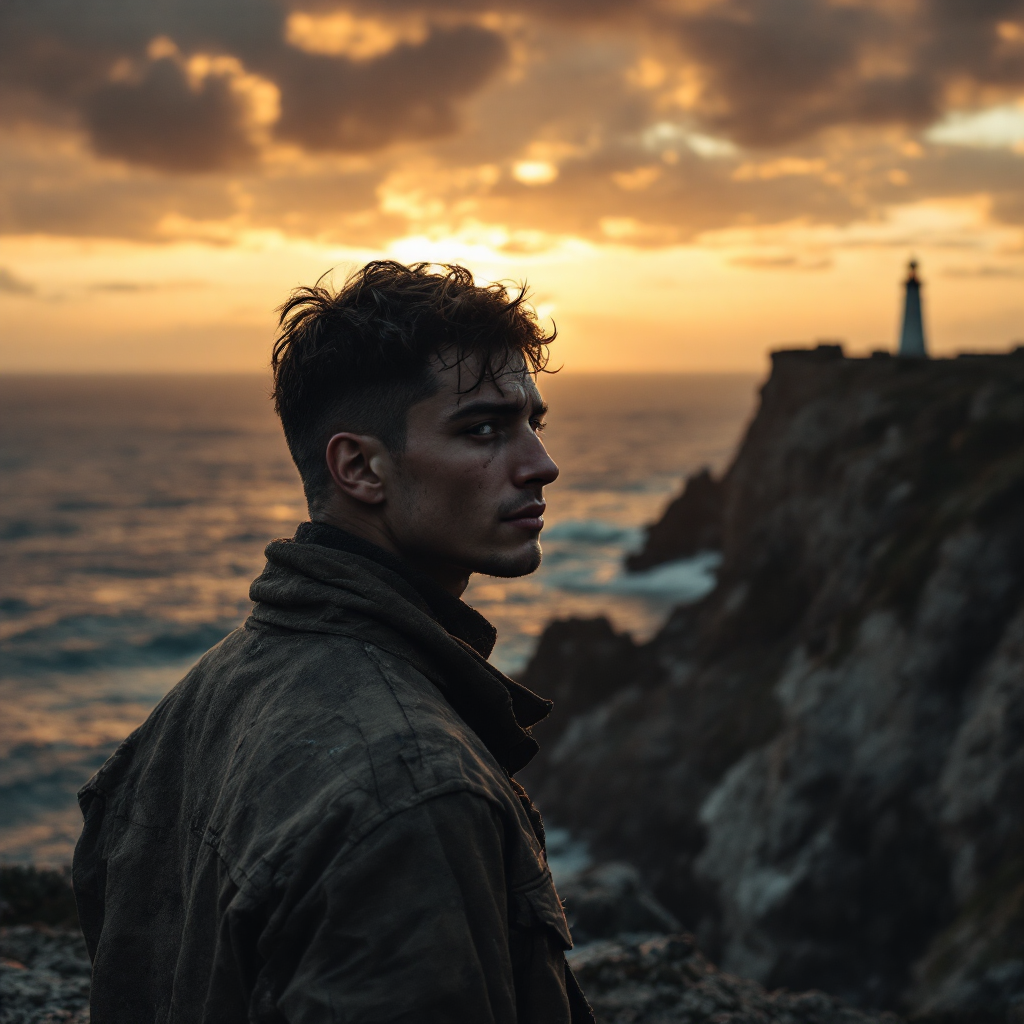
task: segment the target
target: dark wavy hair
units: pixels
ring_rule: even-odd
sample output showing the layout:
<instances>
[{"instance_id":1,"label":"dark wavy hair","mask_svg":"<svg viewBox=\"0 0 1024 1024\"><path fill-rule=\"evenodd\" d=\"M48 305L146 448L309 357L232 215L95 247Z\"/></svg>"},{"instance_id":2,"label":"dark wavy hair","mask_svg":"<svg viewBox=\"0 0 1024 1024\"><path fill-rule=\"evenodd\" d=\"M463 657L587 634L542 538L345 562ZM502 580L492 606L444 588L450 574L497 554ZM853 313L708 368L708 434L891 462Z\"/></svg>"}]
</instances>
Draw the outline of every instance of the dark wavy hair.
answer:
<instances>
[{"instance_id":1,"label":"dark wavy hair","mask_svg":"<svg viewBox=\"0 0 1024 1024\"><path fill-rule=\"evenodd\" d=\"M510 293L503 284L477 286L470 271L461 266L420 263L406 266L392 260L373 261L351 275L337 292L320 280L314 286L296 288L278 311L280 328L271 359L274 378L273 400L312 511L331 490L325 455L327 442L334 433L345 431L376 436L392 451L399 454L405 447L407 414L410 406L436 392L438 384L430 362L437 356L445 366L459 366L459 389L468 392L486 380L496 380L513 364L535 374L546 370L549 346L556 332L546 336L528 302L525 284ZM472 356L473 371L463 381L462 368Z\"/></svg>"}]
</instances>

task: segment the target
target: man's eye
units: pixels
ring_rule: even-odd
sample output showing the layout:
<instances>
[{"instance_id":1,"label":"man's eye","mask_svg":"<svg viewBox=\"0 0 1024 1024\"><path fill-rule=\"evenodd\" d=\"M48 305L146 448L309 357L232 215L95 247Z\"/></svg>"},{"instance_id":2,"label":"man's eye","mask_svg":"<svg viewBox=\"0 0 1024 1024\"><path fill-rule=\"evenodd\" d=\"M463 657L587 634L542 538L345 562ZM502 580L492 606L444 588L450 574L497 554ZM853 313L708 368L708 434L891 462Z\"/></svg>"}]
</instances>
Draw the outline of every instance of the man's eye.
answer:
<instances>
[{"instance_id":1,"label":"man's eye","mask_svg":"<svg viewBox=\"0 0 1024 1024\"><path fill-rule=\"evenodd\" d=\"M490 422L479 424L471 428L469 432L472 436L486 436L494 434L496 431L495 425Z\"/></svg>"},{"instance_id":2,"label":"man's eye","mask_svg":"<svg viewBox=\"0 0 1024 1024\"><path fill-rule=\"evenodd\" d=\"M546 422L542 420L532 420L531 425L533 429L537 434L545 430L547 426Z\"/></svg>"}]
</instances>

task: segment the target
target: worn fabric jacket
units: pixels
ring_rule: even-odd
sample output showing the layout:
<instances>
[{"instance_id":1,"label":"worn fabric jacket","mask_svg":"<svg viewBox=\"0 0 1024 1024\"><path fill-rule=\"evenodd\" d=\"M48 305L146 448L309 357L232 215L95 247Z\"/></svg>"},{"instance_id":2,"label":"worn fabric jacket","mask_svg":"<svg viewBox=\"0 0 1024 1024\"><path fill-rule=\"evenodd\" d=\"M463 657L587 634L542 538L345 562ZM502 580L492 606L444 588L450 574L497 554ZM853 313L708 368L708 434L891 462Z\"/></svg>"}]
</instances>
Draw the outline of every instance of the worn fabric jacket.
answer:
<instances>
[{"instance_id":1,"label":"worn fabric jacket","mask_svg":"<svg viewBox=\"0 0 1024 1024\"><path fill-rule=\"evenodd\" d=\"M81 921L93 963L93 1024L160 1022L302 1022L502 1024L576 1024L593 1018L564 961L571 940L546 861L539 817L512 776L537 750L527 728L545 715L550 705L487 663L494 632L484 619L381 552L331 528L305 524L293 540L271 542L265 572L252 584L253 613L245 623L204 656L78 795L86 823L75 854L74 880Z\"/></svg>"}]
</instances>

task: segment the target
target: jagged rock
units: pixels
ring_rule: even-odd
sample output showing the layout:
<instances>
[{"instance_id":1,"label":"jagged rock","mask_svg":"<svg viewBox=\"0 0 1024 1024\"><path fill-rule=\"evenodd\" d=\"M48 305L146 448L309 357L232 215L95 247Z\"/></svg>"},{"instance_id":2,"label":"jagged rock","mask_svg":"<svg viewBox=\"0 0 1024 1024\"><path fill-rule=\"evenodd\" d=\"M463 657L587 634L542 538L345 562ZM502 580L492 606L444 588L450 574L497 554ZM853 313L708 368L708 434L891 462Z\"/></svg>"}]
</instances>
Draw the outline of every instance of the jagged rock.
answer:
<instances>
[{"instance_id":1,"label":"jagged rock","mask_svg":"<svg viewBox=\"0 0 1024 1024\"><path fill-rule=\"evenodd\" d=\"M687 479L683 493L668 505L660 520L646 528L644 545L640 552L626 557L626 568L631 571L641 571L672 560L688 557L707 550L720 550L722 542L722 520L724 497L723 483L714 479L706 468Z\"/></svg>"},{"instance_id":2,"label":"jagged rock","mask_svg":"<svg viewBox=\"0 0 1024 1024\"><path fill-rule=\"evenodd\" d=\"M605 617L592 619L572 619L550 623L542 636L529 670L522 678L525 684L555 701L562 716L571 717L612 696L621 686L623 676L630 668L637 646L628 634L616 632ZM542 747L555 738L559 730L557 721L543 720L532 729Z\"/></svg>"},{"instance_id":3,"label":"jagged rock","mask_svg":"<svg viewBox=\"0 0 1024 1024\"><path fill-rule=\"evenodd\" d=\"M79 930L18 925L0 928L0 1024L89 1024L88 1004L91 970L84 940Z\"/></svg>"},{"instance_id":4,"label":"jagged rock","mask_svg":"<svg viewBox=\"0 0 1024 1024\"><path fill-rule=\"evenodd\" d=\"M659 903L643 883L639 873L632 865L619 862L606 862L589 867L569 880L559 883L558 892L563 901L574 942L579 945L601 939L611 939L627 934L647 935L680 931L680 925L677 919Z\"/></svg>"},{"instance_id":5,"label":"jagged rock","mask_svg":"<svg viewBox=\"0 0 1024 1024\"><path fill-rule=\"evenodd\" d=\"M584 706L580 686L570 714L555 708L541 754L522 776L544 814L589 843L596 857L635 862L655 893L723 967L772 987L822 988L859 1005L900 1006L968 1021L982 1005L964 992L1000 992L983 1012L1007 1015L1024 990L1013 974L1020 952L1018 919L972 910L986 887L1024 857L1024 421L1024 353L943 360L848 360L832 350L777 354L761 407L724 482L723 559L715 592L698 605L676 610L657 637L619 659L616 688ZM543 642L523 681L604 676L601 692L609 691L607 667L562 623L558 648Z\"/></svg>"},{"instance_id":6,"label":"jagged rock","mask_svg":"<svg viewBox=\"0 0 1024 1024\"><path fill-rule=\"evenodd\" d=\"M638 942L608 941L591 944L569 954L569 960L596 1013L599 1024L766 1024L898 1024L899 1019L891 1014L865 1014L821 992L767 992L760 984L721 972L700 953L691 935L675 934Z\"/></svg>"}]
</instances>

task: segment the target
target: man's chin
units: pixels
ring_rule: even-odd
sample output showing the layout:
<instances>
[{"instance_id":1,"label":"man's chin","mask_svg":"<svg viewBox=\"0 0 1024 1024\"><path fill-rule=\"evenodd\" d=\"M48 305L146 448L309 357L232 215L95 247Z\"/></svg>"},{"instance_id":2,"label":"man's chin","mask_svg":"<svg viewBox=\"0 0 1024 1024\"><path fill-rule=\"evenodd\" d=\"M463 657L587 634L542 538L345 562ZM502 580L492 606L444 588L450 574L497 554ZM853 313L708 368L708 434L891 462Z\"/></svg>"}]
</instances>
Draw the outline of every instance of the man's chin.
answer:
<instances>
[{"instance_id":1,"label":"man's chin","mask_svg":"<svg viewBox=\"0 0 1024 1024\"><path fill-rule=\"evenodd\" d=\"M481 559L475 560L473 571L480 574L503 578L513 578L527 575L537 570L543 560L539 540L534 540L529 545L518 548L514 551L510 551L489 553Z\"/></svg>"}]
</instances>

